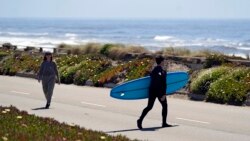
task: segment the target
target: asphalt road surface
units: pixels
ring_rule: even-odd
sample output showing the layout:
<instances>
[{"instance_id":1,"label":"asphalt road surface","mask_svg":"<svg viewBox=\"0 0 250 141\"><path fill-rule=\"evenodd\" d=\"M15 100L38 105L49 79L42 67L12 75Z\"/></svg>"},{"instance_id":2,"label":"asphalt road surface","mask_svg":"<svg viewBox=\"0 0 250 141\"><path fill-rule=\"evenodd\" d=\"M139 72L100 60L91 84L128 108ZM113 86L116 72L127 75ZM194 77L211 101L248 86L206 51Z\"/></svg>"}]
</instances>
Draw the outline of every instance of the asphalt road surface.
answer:
<instances>
[{"instance_id":1,"label":"asphalt road surface","mask_svg":"<svg viewBox=\"0 0 250 141\"><path fill-rule=\"evenodd\" d=\"M27 111L31 114L35 114L42 117L51 117L61 122L66 122L70 124L76 124L89 129L103 131L111 135L123 134L132 139L136 139L153 141L240 141L250 141L250 107L243 107L223 105L172 98L168 98L168 122L175 126L168 128L161 128L161 108L160 103L156 100L154 107L145 118L143 124L144 130L137 130L136 121L147 103L147 99L128 101L114 99L109 96L110 89L69 85L56 85L50 109L40 109L46 105L45 97L42 92L42 85L33 79L16 77L0 76L0 105L7 106L12 105L17 107L18 109Z\"/></svg>"}]
</instances>

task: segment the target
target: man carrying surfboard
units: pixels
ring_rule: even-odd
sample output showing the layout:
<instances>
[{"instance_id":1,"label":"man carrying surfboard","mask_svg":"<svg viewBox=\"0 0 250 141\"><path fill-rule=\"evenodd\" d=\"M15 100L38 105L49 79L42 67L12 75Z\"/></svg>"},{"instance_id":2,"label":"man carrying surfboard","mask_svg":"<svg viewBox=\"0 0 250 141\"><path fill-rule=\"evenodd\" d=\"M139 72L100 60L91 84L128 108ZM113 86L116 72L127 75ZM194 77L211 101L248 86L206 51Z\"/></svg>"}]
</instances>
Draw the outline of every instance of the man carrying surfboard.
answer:
<instances>
[{"instance_id":1,"label":"man carrying surfboard","mask_svg":"<svg viewBox=\"0 0 250 141\"><path fill-rule=\"evenodd\" d=\"M142 129L142 122L144 118L151 109L152 109L156 98L158 98L158 99L162 106L162 127L169 127L173 126L166 123L168 109L166 95L166 72L162 67L164 62L164 58L162 56L158 56L155 60L157 64L156 68L155 66L154 68L150 75L151 79L150 85L149 88L149 93L148 104L146 108L143 111L140 117L137 121L137 125L139 129Z\"/></svg>"}]
</instances>

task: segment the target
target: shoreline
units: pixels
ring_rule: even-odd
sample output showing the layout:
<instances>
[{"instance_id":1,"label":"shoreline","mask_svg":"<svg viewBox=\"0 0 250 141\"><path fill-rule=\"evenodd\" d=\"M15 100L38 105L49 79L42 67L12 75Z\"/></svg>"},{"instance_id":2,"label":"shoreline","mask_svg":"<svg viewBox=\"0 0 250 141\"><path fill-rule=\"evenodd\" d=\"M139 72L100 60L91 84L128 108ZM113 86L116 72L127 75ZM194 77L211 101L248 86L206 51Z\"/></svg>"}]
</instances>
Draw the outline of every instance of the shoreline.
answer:
<instances>
[{"instance_id":1,"label":"shoreline","mask_svg":"<svg viewBox=\"0 0 250 141\"><path fill-rule=\"evenodd\" d=\"M99 46L103 46L107 44L116 45L121 45L124 47L138 47L143 48L147 51L152 54L166 50L170 49L177 50L185 50L191 53L208 52L216 53L226 55L224 56L237 57L244 59L249 59L250 61L249 55L250 57L250 52L248 53L239 52L229 53L218 51L214 51L213 49L203 48L205 49L200 48L196 48L196 49L188 47L189 46L171 46L161 47L145 46L137 44L121 43L117 43L113 42L109 43L95 42L89 42L78 44L73 45L73 44L62 43L55 45L44 46L32 45L17 45L13 44L10 42L0 42L0 48L3 48L7 43L7 46L13 47L20 51L31 50L29 51L36 50L42 50L42 52L53 52L51 53L60 52L57 50L61 50L63 49L59 47L63 45L70 47L72 48L70 49L77 48L83 48L91 44L98 44Z\"/></svg>"}]
</instances>

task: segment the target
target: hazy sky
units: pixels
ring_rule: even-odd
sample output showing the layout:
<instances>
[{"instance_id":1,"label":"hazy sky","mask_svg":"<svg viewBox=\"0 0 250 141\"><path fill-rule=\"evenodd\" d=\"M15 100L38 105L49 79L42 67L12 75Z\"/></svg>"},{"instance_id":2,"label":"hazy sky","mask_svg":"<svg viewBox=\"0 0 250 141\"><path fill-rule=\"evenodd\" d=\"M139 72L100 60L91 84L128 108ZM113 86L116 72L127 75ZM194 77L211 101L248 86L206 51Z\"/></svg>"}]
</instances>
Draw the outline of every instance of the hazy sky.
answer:
<instances>
[{"instance_id":1,"label":"hazy sky","mask_svg":"<svg viewBox=\"0 0 250 141\"><path fill-rule=\"evenodd\" d=\"M201 19L199 18L206 19L250 19L250 0L0 0L0 17L32 17L55 18L53 17L62 18L85 18L104 19L108 18L115 19L113 18L126 19L131 18L135 19L139 18L142 19L146 18L169 19Z\"/></svg>"}]
</instances>

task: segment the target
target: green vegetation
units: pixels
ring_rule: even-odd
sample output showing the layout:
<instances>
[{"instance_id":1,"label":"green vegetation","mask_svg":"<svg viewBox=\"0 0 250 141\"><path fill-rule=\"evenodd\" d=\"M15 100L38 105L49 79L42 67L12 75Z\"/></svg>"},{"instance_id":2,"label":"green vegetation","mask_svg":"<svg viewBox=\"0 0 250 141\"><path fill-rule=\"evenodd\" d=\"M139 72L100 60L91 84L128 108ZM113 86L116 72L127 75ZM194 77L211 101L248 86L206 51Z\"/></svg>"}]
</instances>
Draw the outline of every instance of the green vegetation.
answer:
<instances>
[{"instance_id":1,"label":"green vegetation","mask_svg":"<svg viewBox=\"0 0 250 141\"><path fill-rule=\"evenodd\" d=\"M216 53L218 54L210 54L206 57L206 61L204 65L204 68L209 68L213 66L219 66L223 64L228 63L227 58L225 55L220 54Z\"/></svg>"},{"instance_id":2,"label":"green vegetation","mask_svg":"<svg viewBox=\"0 0 250 141\"><path fill-rule=\"evenodd\" d=\"M250 92L250 70L249 68L241 67L233 67L221 66L200 71L191 81L190 90L193 93L206 95L206 101L214 102L219 103L224 103L236 105L242 105L245 101L247 97L247 93Z\"/></svg>"},{"instance_id":3,"label":"green vegetation","mask_svg":"<svg viewBox=\"0 0 250 141\"><path fill-rule=\"evenodd\" d=\"M120 135L116 136L112 136L104 133L85 129L80 127L76 125L69 125L65 123L60 123L50 118L44 118L38 117L34 115L30 115L24 111L20 111L14 107L4 107L0 106L0 140L7 141L7 140L29 141L37 140L40 141L44 140L49 141L56 141L54 140L61 141L67 140L76 141L103 141L101 140L110 141L127 141L131 140L126 137Z\"/></svg>"},{"instance_id":4,"label":"green vegetation","mask_svg":"<svg viewBox=\"0 0 250 141\"><path fill-rule=\"evenodd\" d=\"M58 66L59 74L60 74L61 82L67 84L85 85L85 82L88 80L92 81L95 86L102 86L106 83L115 83L115 84L134 79L148 75L149 72L152 67L153 63L152 59L145 58L141 59L133 59L129 61L116 61L109 58L104 55L98 54L88 54L86 55L64 55L54 56L54 60L55 60ZM20 54L16 57L10 56L0 63L0 74L9 75L14 75L18 72L24 72L34 74L36 74L38 71L43 58L42 56L37 57L36 55ZM119 65L114 65L117 63Z\"/></svg>"},{"instance_id":5,"label":"green vegetation","mask_svg":"<svg viewBox=\"0 0 250 141\"><path fill-rule=\"evenodd\" d=\"M249 81L250 73L250 69L248 68L238 68L233 70L227 75L226 75L218 80L211 84L211 86L207 94L207 101L212 101L218 103L226 103L236 105L242 105L246 99L248 91L249 92L250 92Z\"/></svg>"},{"instance_id":6,"label":"green vegetation","mask_svg":"<svg viewBox=\"0 0 250 141\"><path fill-rule=\"evenodd\" d=\"M11 53L8 51L1 51L0 49L0 61L5 57L9 55Z\"/></svg>"},{"instance_id":7,"label":"green vegetation","mask_svg":"<svg viewBox=\"0 0 250 141\"><path fill-rule=\"evenodd\" d=\"M232 68L224 66L220 67L216 67L208 69L202 70L197 74L197 77L193 78L191 81L190 87L190 91L193 93L205 95L210 87L210 84L217 80L223 75L227 74Z\"/></svg>"},{"instance_id":8,"label":"green vegetation","mask_svg":"<svg viewBox=\"0 0 250 141\"><path fill-rule=\"evenodd\" d=\"M99 55L72 55L74 56L67 55L69 56L63 56L58 58L57 61L61 78L61 82L66 84L70 84L73 83L79 85L84 85L87 80L89 79L93 79L94 76L104 71L109 67L111 66L111 60L103 56Z\"/></svg>"},{"instance_id":9,"label":"green vegetation","mask_svg":"<svg viewBox=\"0 0 250 141\"><path fill-rule=\"evenodd\" d=\"M191 51L187 49L183 48L179 48L170 47L163 49L163 52L161 52L165 55L180 56L191 56Z\"/></svg>"},{"instance_id":10,"label":"green vegetation","mask_svg":"<svg viewBox=\"0 0 250 141\"><path fill-rule=\"evenodd\" d=\"M121 44L104 44L92 43L88 43L90 44L82 45L72 45L60 44L58 48L59 52L64 52L68 54L77 55L96 54L103 55L109 58L117 60L121 60L126 59L127 55L130 54L134 54L138 53L142 54L145 53L149 53L149 51L144 48L140 46L128 46Z\"/></svg>"},{"instance_id":11,"label":"green vegetation","mask_svg":"<svg viewBox=\"0 0 250 141\"><path fill-rule=\"evenodd\" d=\"M146 58L142 59L137 59L132 61L121 63L119 65L111 67L99 74L94 77L93 81L96 86L102 86L106 83L118 83L131 80L133 79L140 78L140 77L148 75L151 69L153 64L153 60L151 59Z\"/></svg>"},{"instance_id":12,"label":"green vegetation","mask_svg":"<svg viewBox=\"0 0 250 141\"><path fill-rule=\"evenodd\" d=\"M120 44L106 44L90 43L85 45L79 45L75 46L62 44L58 47L58 54L54 56L55 63L57 63L62 83L68 84L85 85L91 85L99 87L103 87L106 84L118 84L149 75L149 73L154 63L153 56L160 54L169 58L173 56L186 56L179 58L174 58L166 63L169 68L167 70L175 70L177 69L172 69L178 67L174 61L183 60L187 57L186 61L194 62L191 57L202 57L199 62L203 62L205 58L204 69L196 71L192 70L188 71L192 73L189 87L189 91L196 94L205 95L207 101L239 105L243 104L246 99L246 95L250 92L250 74L242 70L247 70L246 68L240 67L237 68L238 64L229 64L229 59L242 59L242 58L226 56L220 53L205 50L194 52L184 48L167 48L161 51L154 53L151 52L146 49L139 46L132 46ZM36 75L43 58L42 54L35 54L28 52L22 52L0 49L0 53L4 58L0 63L0 75L14 75L18 72L24 72ZM190 70L188 69L183 69L184 65L179 65L183 67L178 70Z\"/></svg>"},{"instance_id":13,"label":"green vegetation","mask_svg":"<svg viewBox=\"0 0 250 141\"><path fill-rule=\"evenodd\" d=\"M18 72L36 73L38 72L40 66L41 60L41 58L39 57L28 55L22 55L18 56L15 57L11 56L8 59L4 60L3 61L0 65L0 74L11 75L11 76L16 74Z\"/></svg>"}]
</instances>

